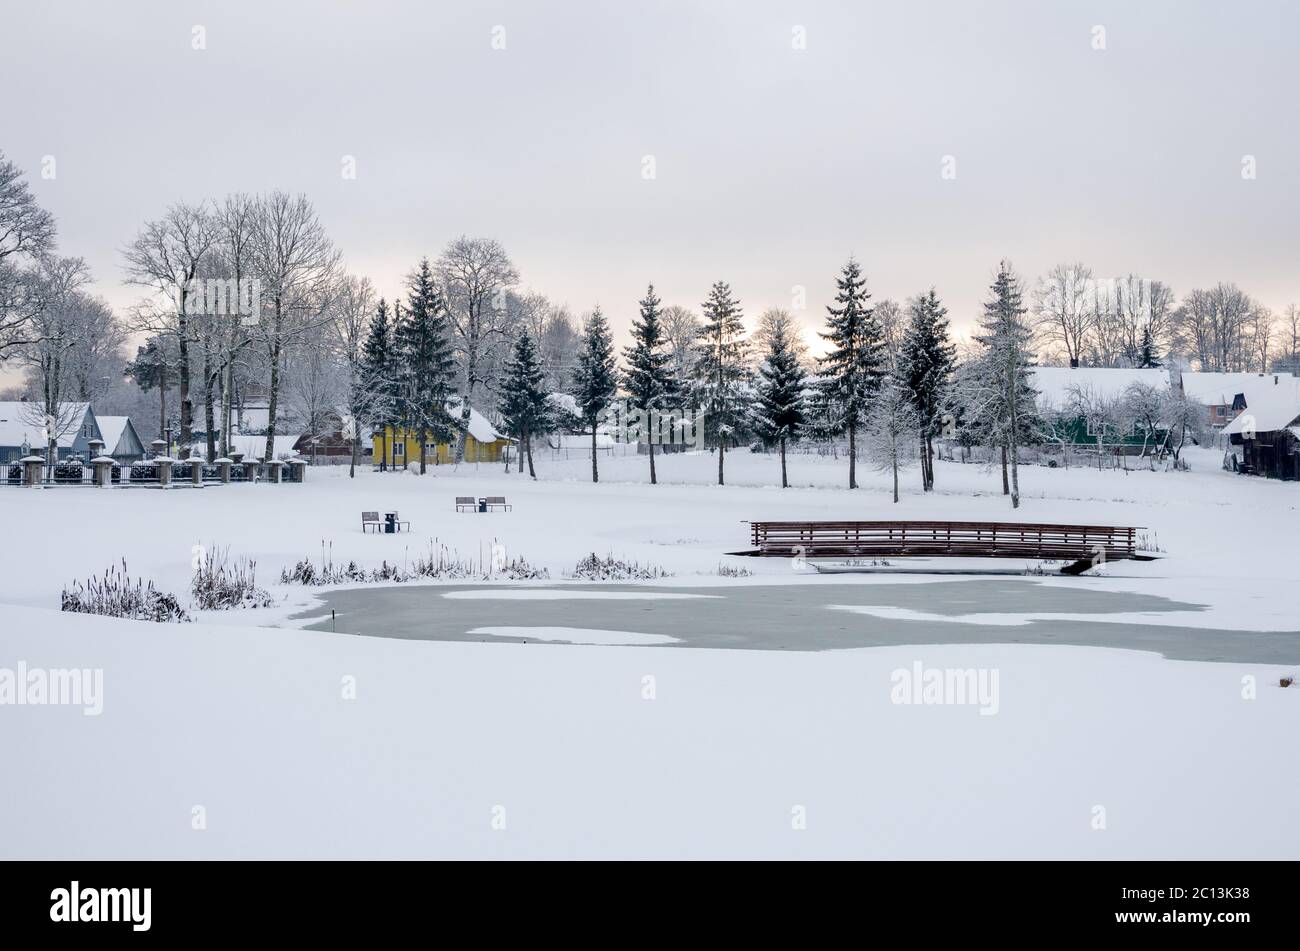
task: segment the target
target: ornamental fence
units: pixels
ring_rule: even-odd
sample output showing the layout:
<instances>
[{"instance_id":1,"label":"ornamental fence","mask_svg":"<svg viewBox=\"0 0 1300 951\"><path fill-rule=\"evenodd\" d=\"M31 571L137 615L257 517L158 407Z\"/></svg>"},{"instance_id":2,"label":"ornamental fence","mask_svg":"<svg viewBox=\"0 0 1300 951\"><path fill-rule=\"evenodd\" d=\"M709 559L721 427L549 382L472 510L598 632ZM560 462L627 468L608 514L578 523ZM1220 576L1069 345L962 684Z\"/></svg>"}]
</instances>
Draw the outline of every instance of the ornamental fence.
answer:
<instances>
[{"instance_id":1,"label":"ornamental fence","mask_svg":"<svg viewBox=\"0 0 1300 951\"><path fill-rule=\"evenodd\" d=\"M200 460L183 460L171 461L145 460L127 463L99 464L65 460L52 464L33 461L6 462L0 470L0 485L11 486L73 487L81 486L142 487L199 487L212 484L243 483L300 483L304 481L307 464L304 460L274 461L207 462Z\"/></svg>"}]
</instances>

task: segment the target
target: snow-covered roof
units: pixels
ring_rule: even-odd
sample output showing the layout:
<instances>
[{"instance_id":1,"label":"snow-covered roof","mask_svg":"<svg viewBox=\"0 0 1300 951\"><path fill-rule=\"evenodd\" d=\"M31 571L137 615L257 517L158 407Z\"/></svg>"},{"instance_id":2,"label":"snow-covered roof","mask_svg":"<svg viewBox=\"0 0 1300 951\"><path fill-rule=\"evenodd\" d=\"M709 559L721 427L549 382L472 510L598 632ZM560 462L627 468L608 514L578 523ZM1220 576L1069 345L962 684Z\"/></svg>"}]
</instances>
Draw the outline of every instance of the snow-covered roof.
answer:
<instances>
[{"instance_id":1,"label":"snow-covered roof","mask_svg":"<svg viewBox=\"0 0 1300 951\"><path fill-rule=\"evenodd\" d=\"M1244 394L1249 402L1250 393L1269 387L1279 385L1285 381L1293 381L1297 379L1289 374L1275 374L1186 371L1181 374L1183 391L1189 399L1209 406L1218 405L1230 406L1237 394Z\"/></svg>"},{"instance_id":2,"label":"snow-covered roof","mask_svg":"<svg viewBox=\"0 0 1300 951\"><path fill-rule=\"evenodd\" d=\"M238 431L242 429L253 430L264 430L268 427L269 419L269 406L250 406L246 405L233 421L232 431Z\"/></svg>"},{"instance_id":3,"label":"snow-covered roof","mask_svg":"<svg viewBox=\"0 0 1300 951\"><path fill-rule=\"evenodd\" d=\"M469 422L467 428L469 433L479 444L488 444L504 438L486 418L471 406ZM447 401L446 408L453 421L458 427L461 423L462 412L460 399L456 398Z\"/></svg>"},{"instance_id":4,"label":"snow-covered roof","mask_svg":"<svg viewBox=\"0 0 1300 951\"><path fill-rule=\"evenodd\" d=\"M1275 385L1256 387L1245 393L1246 409L1224 427L1223 432L1229 435L1241 433L1246 431L1267 432L1277 431L1286 428L1300 420L1300 379L1292 377L1281 377Z\"/></svg>"},{"instance_id":5,"label":"snow-covered roof","mask_svg":"<svg viewBox=\"0 0 1300 951\"><path fill-rule=\"evenodd\" d=\"M265 452L266 436L232 434L230 441L231 452L242 452L245 461L262 458ZM302 434L294 435L275 435L274 440L273 459L287 458L296 455L293 447Z\"/></svg>"},{"instance_id":6,"label":"snow-covered roof","mask_svg":"<svg viewBox=\"0 0 1300 951\"><path fill-rule=\"evenodd\" d=\"M1157 389L1168 388L1170 380L1169 371L1163 368L1111 368L1035 367L1029 369L1031 384L1039 393L1038 399L1040 406L1062 409L1070 403L1073 390L1077 390L1098 398L1110 400L1121 398L1132 383L1138 383Z\"/></svg>"},{"instance_id":7,"label":"snow-covered roof","mask_svg":"<svg viewBox=\"0 0 1300 951\"><path fill-rule=\"evenodd\" d=\"M43 434L43 417L39 404L23 401L0 401L0 446L21 446L25 439L29 446L40 447L46 443ZM58 434L57 445L61 448L71 447L77 437L90 404L83 402L62 403L59 415L66 424L65 432Z\"/></svg>"},{"instance_id":8,"label":"snow-covered roof","mask_svg":"<svg viewBox=\"0 0 1300 951\"><path fill-rule=\"evenodd\" d=\"M110 454L117 450L127 427L131 423L128 416L102 416L96 418L106 451Z\"/></svg>"}]
</instances>

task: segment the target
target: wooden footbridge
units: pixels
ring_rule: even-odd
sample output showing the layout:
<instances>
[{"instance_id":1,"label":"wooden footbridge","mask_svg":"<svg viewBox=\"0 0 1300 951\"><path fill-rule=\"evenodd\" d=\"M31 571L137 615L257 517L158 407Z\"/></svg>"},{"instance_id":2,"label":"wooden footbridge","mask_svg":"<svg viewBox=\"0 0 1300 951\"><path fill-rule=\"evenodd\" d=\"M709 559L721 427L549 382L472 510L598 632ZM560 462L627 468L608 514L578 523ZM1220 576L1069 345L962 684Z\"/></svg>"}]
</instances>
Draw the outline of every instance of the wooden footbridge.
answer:
<instances>
[{"instance_id":1,"label":"wooden footbridge","mask_svg":"<svg viewBox=\"0 0 1300 951\"><path fill-rule=\"evenodd\" d=\"M1077 575L1103 562L1124 560L1151 561L1158 556L1138 549L1137 527L1032 523L948 521L753 521L751 527L753 550L739 554L767 557L874 559L889 557L917 557L1006 558L1066 561L1060 573Z\"/></svg>"}]
</instances>

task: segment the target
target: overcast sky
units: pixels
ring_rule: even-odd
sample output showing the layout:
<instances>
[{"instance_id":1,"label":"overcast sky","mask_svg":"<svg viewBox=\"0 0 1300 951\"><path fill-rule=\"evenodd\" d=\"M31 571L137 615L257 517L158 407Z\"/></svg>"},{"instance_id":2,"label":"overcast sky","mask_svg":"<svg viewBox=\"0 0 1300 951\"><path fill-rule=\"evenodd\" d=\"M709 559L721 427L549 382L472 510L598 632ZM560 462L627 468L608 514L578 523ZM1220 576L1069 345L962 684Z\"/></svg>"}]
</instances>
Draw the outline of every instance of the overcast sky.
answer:
<instances>
[{"instance_id":1,"label":"overcast sky","mask_svg":"<svg viewBox=\"0 0 1300 951\"><path fill-rule=\"evenodd\" d=\"M390 297L413 264L461 233L500 239L530 287L582 313L598 300L622 335L649 280L667 302L698 308L713 280L730 281L751 321L767 306L791 306L792 286L807 287L806 327L820 325L838 268L851 253L863 262L874 295L901 299L935 284L959 330L968 329L1001 256L1030 279L1057 261L1080 259L1104 276L1129 272L1171 283L1175 293L1232 280L1276 310L1300 298L1300 125L1296 118L1298 4L1283 2L617 2L88 2L0 0L0 150L26 170L40 202L58 217L61 252L88 259L100 294L122 307L139 295L124 285L119 249L170 202L277 188L308 193L354 273L367 275ZM956 180L941 178L943 156L955 157ZM355 156L356 180L341 176L343 156ZM1257 178L1242 179L1245 155L1255 156ZM43 157L54 156L56 178L41 178ZM656 178L643 178L644 156L654 156ZM193 49L198 25L207 48Z\"/></svg>"}]
</instances>

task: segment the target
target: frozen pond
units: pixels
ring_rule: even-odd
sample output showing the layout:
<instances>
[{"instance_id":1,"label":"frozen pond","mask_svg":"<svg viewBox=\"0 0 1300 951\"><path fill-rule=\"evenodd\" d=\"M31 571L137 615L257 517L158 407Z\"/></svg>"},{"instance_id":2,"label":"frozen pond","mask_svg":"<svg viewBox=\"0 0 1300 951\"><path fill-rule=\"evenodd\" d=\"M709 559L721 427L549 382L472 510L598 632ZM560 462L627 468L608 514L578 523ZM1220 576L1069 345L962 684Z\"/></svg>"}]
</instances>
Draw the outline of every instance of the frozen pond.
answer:
<instances>
[{"instance_id":1,"label":"frozen pond","mask_svg":"<svg viewBox=\"0 0 1300 951\"><path fill-rule=\"evenodd\" d=\"M917 644L988 643L1062 644L1154 651L1172 659L1287 664L1300 661L1300 632L1249 632L1190 627L1179 623L1178 612L1199 612L1199 606L1154 596L1045 584L1028 579L983 579L979 580L861 584L830 582L778 585L741 584L715 587L601 584L555 584L547 586L441 585L349 589L322 593L325 617L307 628L397 638L463 641L629 644L761 650L817 650ZM318 606L303 616L321 617Z\"/></svg>"}]
</instances>

